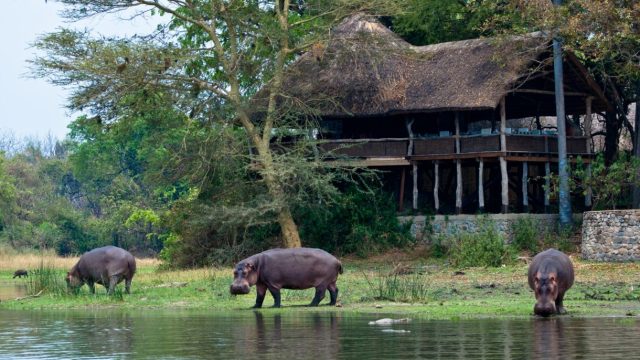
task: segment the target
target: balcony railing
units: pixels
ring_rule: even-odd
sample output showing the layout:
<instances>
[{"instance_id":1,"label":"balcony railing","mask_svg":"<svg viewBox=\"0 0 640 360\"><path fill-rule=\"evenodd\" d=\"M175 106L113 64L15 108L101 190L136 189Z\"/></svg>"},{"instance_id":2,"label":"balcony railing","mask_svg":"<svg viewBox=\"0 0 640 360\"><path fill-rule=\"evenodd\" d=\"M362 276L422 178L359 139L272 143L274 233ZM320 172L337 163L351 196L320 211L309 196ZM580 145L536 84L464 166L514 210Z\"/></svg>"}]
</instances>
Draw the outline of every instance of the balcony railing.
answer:
<instances>
[{"instance_id":1,"label":"balcony railing","mask_svg":"<svg viewBox=\"0 0 640 360\"><path fill-rule=\"evenodd\" d=\"M383 157L404 157L410 153L414 156L456 155L455 136L447 137L419 138L413 139L413 151L409 152L410 138L374 139L352 139L330 140L319 144L320 149L338 156L344 156L364 158ZM548 154L557 154L557 137L553 135L518 135L508 134L506 138L506 152L513 153ZM490 135L460 136L460 154L491 153L500 151L500 135L494 134ZM587 154L586 137L567 137L567 154L572 155Z\"/></svg>"}]
</instances>

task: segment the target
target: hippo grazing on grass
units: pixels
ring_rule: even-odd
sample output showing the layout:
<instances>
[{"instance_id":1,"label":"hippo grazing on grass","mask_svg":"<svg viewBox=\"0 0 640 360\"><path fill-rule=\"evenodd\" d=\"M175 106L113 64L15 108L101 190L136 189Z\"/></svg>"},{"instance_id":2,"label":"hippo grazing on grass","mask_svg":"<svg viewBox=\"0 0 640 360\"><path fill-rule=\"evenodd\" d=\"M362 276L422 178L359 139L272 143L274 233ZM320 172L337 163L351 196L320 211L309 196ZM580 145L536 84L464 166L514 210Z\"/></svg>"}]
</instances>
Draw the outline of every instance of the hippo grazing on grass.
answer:
<instances>
[{"instance_id":1,"label":"hippo grazing on grass","mask_svg":"<svg viewBox=\"0 0 640 360\"><path fill-rule=\"evenodd\" d=\"M85 283L89 286L91 293L95 293L94 283L102 284L107 290L108 294L112 295L116 285L125 279L125 291L129 295L131 282L136 270L136 261L132 254L125 250L114 246L104 246L106 247L97 248L83 254L78 261L67 274L66 281L69 289L76 289L80 287Z\"/></svg>"},{"instance_id":2,"label":"hippo grazing on grass","mask_svg":"<svg viewBox=\"0 0 640 360\"><path fill-rule=\"evenodd\" d=\"M234 280L230 288L231 294L249 294L251 286L256 285L257 291L257 296L254 308L261 308L268 288L274 299L274 307L281 307L280 289L306 289L315 287L316 293L309 306L318 306L328 288L330 295L330 305L335 305L338 293L336 282L338 274L342 273L342 266L339 260L321 249L307 248L293 248L291 249L272 249L249 257L239 262L234 269Z\"/></svg>"},{"instance_id":3,"label":"hippo grazing on grass","mask_svg":"<svg viewBox=\"0 0 640 360\"><path fill-rule=\"evenodd\" d=\"M19 269L15 271L12 278L14 278L15 280L16 277L21 278L23 276L28 277L28 273L27 270L21 269Z\"/></svg>"},{"instance_id":4,"label":"hippo grazing on grass","mask_svg":"<svg viewBox=\"0 0 640 360\"><path fill-rule=\"evenodd\" d=\"M574 271L572 263L567 255L555 249L549 249L536 255L533 259L529 267L528 274L528 282L530 287L535 291L536 303L534 307L534 314L542 316L548 316L554 314L565 314L566 312L563 306L563 300L565 292L573 285L574 279Z\"/></svg>"}]
</instances>

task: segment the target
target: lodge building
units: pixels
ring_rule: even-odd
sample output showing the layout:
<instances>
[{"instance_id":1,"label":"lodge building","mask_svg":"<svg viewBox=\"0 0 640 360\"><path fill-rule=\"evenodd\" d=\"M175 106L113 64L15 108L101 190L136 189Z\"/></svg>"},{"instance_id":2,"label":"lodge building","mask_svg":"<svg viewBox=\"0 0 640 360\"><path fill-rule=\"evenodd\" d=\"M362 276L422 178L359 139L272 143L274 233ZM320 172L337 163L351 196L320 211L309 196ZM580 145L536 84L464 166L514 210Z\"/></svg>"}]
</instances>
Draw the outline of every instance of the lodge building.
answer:
<instances>
[{"instance_id":1,"label":"lodge building","mask_svg":"<svg viewBox=\"0 0 640 360\"><path fill-rule=\"evenodd\" d=\"M541 118L556 114L551 40L540 33L508 38L477 39L422 46L411 46L371 16L359 15L347 19L333 30L329 41L304 54L287 69L284 99L294 99L290 104L303 103L314 110L319 119L319 148L336 160L345 156L383 171L385 187L395 194L399 210L410 209L447 213L550 212L554 204L548 192L548 174L557 171L557 135L555 130L542 126ZM563 59L565 105L567 116L567 153L571 162L580 157L587 164L592 156L591 133L592 114L611 108L601 88L573 53L565 50ZM590 195L572 194L575 203L580 208L590 207Z\"/></svg>"}]
</instances>

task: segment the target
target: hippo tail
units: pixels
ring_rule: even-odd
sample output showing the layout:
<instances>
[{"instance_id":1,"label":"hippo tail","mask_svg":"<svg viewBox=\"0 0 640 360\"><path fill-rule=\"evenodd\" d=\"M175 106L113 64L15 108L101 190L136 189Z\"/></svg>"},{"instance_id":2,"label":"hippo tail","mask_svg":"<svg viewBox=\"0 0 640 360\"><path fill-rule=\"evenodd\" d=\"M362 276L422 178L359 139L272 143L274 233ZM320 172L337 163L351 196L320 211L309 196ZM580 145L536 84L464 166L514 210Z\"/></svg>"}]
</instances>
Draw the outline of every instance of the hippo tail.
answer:
<instances>
[{"instance_id":1,"label":"hippo tail","mask_svg":"<svg viewBox=\"0 0 640 360\"><path fill-rule=\"evenodd\" d=\"M343 268L341 263L339 261L338 266L338 272L339 274L343 274Z\"/></svg>"}]
</instances>

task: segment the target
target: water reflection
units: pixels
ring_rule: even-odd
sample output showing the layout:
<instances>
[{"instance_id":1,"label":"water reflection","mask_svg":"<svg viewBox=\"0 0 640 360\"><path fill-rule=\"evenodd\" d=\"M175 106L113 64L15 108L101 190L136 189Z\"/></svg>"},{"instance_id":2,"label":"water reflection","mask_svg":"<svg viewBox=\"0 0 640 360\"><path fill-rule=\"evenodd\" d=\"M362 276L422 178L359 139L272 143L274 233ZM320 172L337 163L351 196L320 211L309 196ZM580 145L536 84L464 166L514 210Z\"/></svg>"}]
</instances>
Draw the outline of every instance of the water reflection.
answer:
<instances>
[{"instance_id":1,"label":"water reflection","mask_svg":"<svg viewBox=\"0 0 640 360\"><path fill-rule=\"evenodd\" d=\"M25 296L27 293L27 286L26 279L17 279L15 280L0 280L0 301L12 299L19 297Z\"/></svg>"},{"instance_id":2,"label":"water reflection","mask_svg":"<svg viewBox=\"0 0 640 360\"><path fill-rule=\"evenodd\" d=\"M390 328L407 332L382 332L390 327L369 326L368 322L382 316L335 313L245 311L228 314L185 311L158 311L148 310L132 312L110 311L106 310L62 312L0 310L0 359L21 358L82 359L125 358L194 359L199 358L288 359L379 359L402 358L457 359L568 359L587 358L612 359L636 356L634 350L640 338L640 324L637 318L611 319L577 319L566 317L539 319L428 321L415 320L408 324L397 324Z\"/></svg>"}]
</instances>

